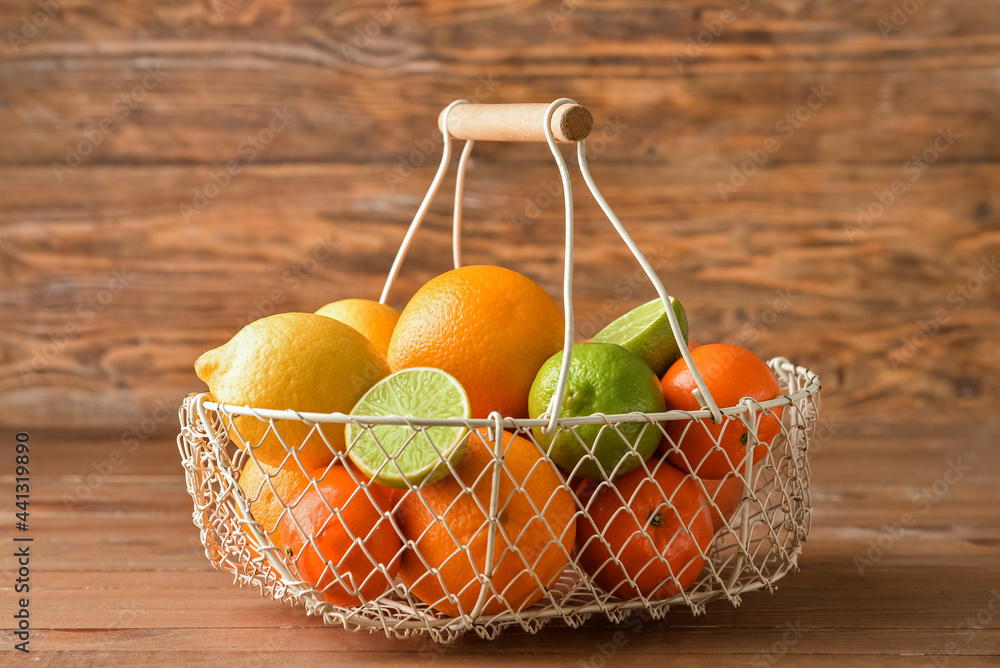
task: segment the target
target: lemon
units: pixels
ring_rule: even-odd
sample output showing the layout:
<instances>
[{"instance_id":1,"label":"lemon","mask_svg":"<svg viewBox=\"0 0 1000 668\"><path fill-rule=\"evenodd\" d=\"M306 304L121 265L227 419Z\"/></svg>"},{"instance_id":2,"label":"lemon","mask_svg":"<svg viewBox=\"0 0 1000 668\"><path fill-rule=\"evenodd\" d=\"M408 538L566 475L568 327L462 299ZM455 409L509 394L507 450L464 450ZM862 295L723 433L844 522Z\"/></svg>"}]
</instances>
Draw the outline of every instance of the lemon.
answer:
<instances>
[{"instance_id":1,"label":"lemon","mask_svg":"<svg viewBox=\"0 0 1000 668\"><path fill-rule=\"evenodd\" d=\"M203 354L195 364L196 373L208 386L215 399L221 403L258 408L322 413L341 412L347 414L369 388L390 373L387 363L370 342L356 330L331 318L306 313L286 313L266 317L247 325L226 344ZM250 447L257 460L272 466L280 466L289 454L288 448L295 450L301 463L307 470L328 464L336 452L345 450L344 424L321 424L322 435L306 423L295 420L277 420L274 425L287 447L281 443L267 421L251 416L234 416L229 427L230 438L242 448ZM329 448L321 435L329 441Z\"/></svg>"},{"instance_id":2,"label":"lemon","mask_svg":"<svg viewBox=\"0 0 1000 668\"><path fill-rule=\"evenodd\" d=\"M635 412L653 413L665 411L664 397L659 380L646 363L636 354L617 344L591 343L573 345L565 395L560 418L588 416L595 413L616 414ZM541 428L533 428L535 438L556 464L569 474L589 478L611 478L631 471L652 455L663 437L657 426L643 422L628 422L617 425L618 432L603 424L562 428L550 436L543 434ZM548 409L548 404L556 390L563 353L559 352L544 363L534 380L529 398L529 415L536 419Z\"/></svg>"},{"instance_id":3,"label":"lemon","mask_svg":"<svg viewBox=\"0 0 1000 668\"><path fill-rule=\"evenodd\" d=\"M364 299L345 299L328 304L317 310L316 314L332 318L350 326L358 331L370 341L385 359L388 354L388 350L393 331L400 316L400 312L394 308L376 301Z\"/></svg>"},{"instance_id":4,"label":"lemon","mask_svg":"<svg viewBox=\"0 0 1000 668\"><path fill-rule=\"evenodd\" d=\"M469 430L463 426L436 426L423 429L415 429L405 425L379 425L369 428L347 424L348 456L366 476L383 485L399 488L435 483L445 477L465 454ZM417 367L399 371L382 380L370 389L354 408L351 415L370 416L394 416L435 418L470 418L469 398L462 386L453 376L439 369L426 367Z\"/></svg>"},{"instance_id":5,"label":"lemon","mask_svg":"<svg viewBox=\"0 0 1000 668\"><path fill-rule=\"evenodd\" d=\"M611 323L593 337L591 342L600 343L616 343L637 354L646 362L658 377L662 377L673 363L681 357L679 343L675 338L661 299L657 298L632 310ZM686 345L688 334L688 324L686 314L680 302L671 296L670 300L684 339L683 344Z\"/></svg>"}]
</instances>

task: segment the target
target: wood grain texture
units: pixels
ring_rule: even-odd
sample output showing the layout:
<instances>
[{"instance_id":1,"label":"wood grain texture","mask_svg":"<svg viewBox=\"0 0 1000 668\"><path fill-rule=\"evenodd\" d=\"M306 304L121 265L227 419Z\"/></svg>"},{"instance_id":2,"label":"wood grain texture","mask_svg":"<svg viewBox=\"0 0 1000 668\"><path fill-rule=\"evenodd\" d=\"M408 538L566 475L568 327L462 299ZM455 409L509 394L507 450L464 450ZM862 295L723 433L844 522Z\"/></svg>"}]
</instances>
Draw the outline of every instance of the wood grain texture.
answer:
<instances>
[{"instance_id":1,"label":"wood grain texture","mask_svg":"<svg viewBox=\"0 0 1000 668\"><path fill-rule=\"evenodd\" d=\"M1000 654L1000 617L988 611L1000 601L1000 539L996 519L1000 479L1000 457L992 444L1000 432L930 428L889 435L871 435L847 426L812 456L814 511L813 528L800 559L802 570L781 580L775 593L749 592L738 609L717 601L699 618L678 607L659 622L616 625L594 617L581 632L555 623L534 636L511 629L493 643L466 636L445 649L424 639L390 640L379 634L357 634L324 627L321 621L235 586L230 576L213 571L202 552L172 440L149 438L97 484L87 485L87 473L121 447L116 434L82 437L66 432L35 431L32 500L33 569L31 657L41 665L272 665L282 663L336 662L340 665L505 665L515 659L541 665L586 665L613 648L615 665L648 665L651 660L684 666L717 665L850 666L886 665L925 666L936 661L952 666L991 665ZM919 513L918 522L888 548L884 556L860 575L854 560L906 511ZM971 468L922 514L913 497L934 486L955 459ZM5 554L0 561L2 573L11 573L13 559ZM6 600L11 588L4 574L0 593ZM5 642L0 661L10 663L10 648ZM4 526L0 539L9 542L10 529Z\"/></svg>"},{"instance_id":2,"label":"wood grain texture","mask_svg":"<svg viewBox=\"0 0 1000 668\"><path fill-rule=\"evenodd\" d=\"M1000 245L1000 90L994 77L1000 57L1000 18L987 2L927 3L883 39L878 22L892 19L892 2L800 3L727 3L620 1L561 6L554 2L291 3L284 0L137 2L69 2L28 40L10 43L38 6L28 2L0 3L0 155L0 424L171 432L178 398L203 387L193 374L192 360L268 310L312 310L339 297L376 297L396 247L431 177L441 147L434 133L439 109L460 96L478 102L546 101L565 94L589 106L596 118L590 148L595 177L668 286L686 305L697 340L732 342L808 364L824 378L824 410L837 421L997 421L1000 280L983 280ZM474 153L467 190L466 262L496 262L526 272L559 298L562 206L552 203L556 172L545 147L480 143ZM577 332L583 338L653 294L578 179ZM398 307L425 280L448 268L448 180L391 298ZM885 191L896 201L859 226L859 208L877 213ZM911 161L926 151L937 158L923 170Z\"/></svg>"}]
</instances>

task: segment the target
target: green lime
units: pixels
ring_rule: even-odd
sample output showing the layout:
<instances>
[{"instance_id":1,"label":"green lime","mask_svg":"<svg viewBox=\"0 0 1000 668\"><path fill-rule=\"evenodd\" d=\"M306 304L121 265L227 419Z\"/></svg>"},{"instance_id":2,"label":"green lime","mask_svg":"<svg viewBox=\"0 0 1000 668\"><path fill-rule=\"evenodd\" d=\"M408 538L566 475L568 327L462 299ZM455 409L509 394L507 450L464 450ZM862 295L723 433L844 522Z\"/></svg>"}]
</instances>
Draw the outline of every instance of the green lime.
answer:
<instances>
[{"instance_id":1,"label":"green lime","mask_svg":"<svg viewBox=\"0 0 1000 668\"><path fill-rule=\"evenodd\" d=\"M593 342L573 345L565 397L560 414L561 418L587 416L597 413L616 414L635 412L653 413L665 411L664 395L658 378L639 356L619 345ZM629 422L617 425L617 431L605 425L583 425L561 429L551 436L543 434L541 428L532 429L536 439L556 464L569 474L589 478L611 478L635 469L654 452L663 436L657 426L644 422ZM562 350L544 363L533 382L529 397L529 416L535 419L546 411L556 389L563 355Z\"/></svg>"},{"instance_id":2,"label":"green lime","mask_svg":"<svg viewBox=\"0 0 1000 668\"><path fill-rule=\"evenodd\" d=\"M404 488L437 482L449 473L449 462L453 467L460 461L466 449L468 428L461 426L442 426L415 428L404 425L380 425L367 428L348 423L346 431L350 460L366 475L378 483L391 487ZM393 416L434 418L470 418L470 404L466 391L454 377L440 369L425 367L415 367L393 373L376 384L359 400L350 414L361 416Z\"/></svg>"},{"instance_id":3,"label":"green lime","mask_svg":"<svg viewBox=\"0 0 1000 668\"><path fill-rule=\"evenodd\" d=\"M658 377L662 377L673 363L681 357L680 349L673 333L661 299L658 298L632 310L611 323L593 337L591 342L600 343L616 343L639 355L649 366ZM685 311L679 301L671 297L671 303L686 344L688 335L688 324Z\"/></svg>"}]
</instances>

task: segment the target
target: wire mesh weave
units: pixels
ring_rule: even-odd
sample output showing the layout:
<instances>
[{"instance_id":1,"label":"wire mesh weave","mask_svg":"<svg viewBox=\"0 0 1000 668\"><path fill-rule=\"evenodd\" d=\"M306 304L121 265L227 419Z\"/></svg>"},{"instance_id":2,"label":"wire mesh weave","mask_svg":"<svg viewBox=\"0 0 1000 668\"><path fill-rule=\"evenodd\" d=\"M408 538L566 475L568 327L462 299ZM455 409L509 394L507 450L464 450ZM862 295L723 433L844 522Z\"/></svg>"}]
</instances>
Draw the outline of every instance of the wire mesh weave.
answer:
<instances>
[{"instance_id":1,"label":"wire mesh weave","mask_svg":"<svg viewBox=\"0 0 1000 668\"><path fill-rule=\"evenodd\" d=\"M396 424L409 424L416 439L430 426L463 424L489 453L489 464L476 479L449 465L462 493L448 508L428 507L420 489L400 490L392 508L382 508L380 521L399 546L395 559L424 560L428 536L409 528L399 512L407 504L431 515L437 529L435 549L452 539L456 550L440 569L429 564L422 584L440 592L439 606L426 604L367 549L364 536L351 536L355 545L377 566L365 583L355 582L351 573L338 566L337 555L324 555L318 545L311 545L327 563L319 591L296 571L296 557L276 545L278 530L257 523L250 510L267 493L275 494L278 471L291 469L306 474L313 485L322 472L304 472L295 453L300 444L282 435L308 426L310 438L326 438L323 431L349 422L370 430L377 419L339 414L319 415L218 405L206 394L189 395L181 408L178 443L194 508L193 516L208 558L216 568L233 574L238 585L256 587L266 597L301 604L328 624L355 630L383 631L391 638L425 633L437 642L449 642L470 629L488 640L514 624L533 634L554 619L576 628L597 612L618 623L637 610L643 610L660 619L672 605L681 605L700 615L708 601L724 597L736 606L744 592L773 587L776 581L794 569L810 525L808 446L815 434L819 410L819 378L808 370L777 357L768 363L781 384L782 396L766 402L744 400L739 406L722 409L724 427L747 431L749 446L766 447L766 456L725 474L743 486L742 498L730 519L724 517L709 546L691 562L704 558L704 566L692 585L666 599L622 595L636 582L628 577L620 590L604 591L580 561L588 545L572 540L593 517L578 480L558 469L540 446L529 469L515 470L509 448L513 433L538 445L533 430L545 425L545 420L511 419L494 414L490 420L398 420ZM574 435L584 426L596 425L622 439L633 452L637 437L623 434L622 427L640 422L643 430L659 430L669 451L679 453L685 437L712 424L710 411L597 416L559 420L558 431ZM250 499L239 483L242 470L256 460L257 443L236 444L242 439L237 418L267 424L267 436L280 438L290 453L278 470L261 467L263 483ZM540 590L541 600L522 610L511 593L515 586L499 587L492 581L498 570L517 570L516 587ZM474 510L473 540L450 532L460 499ZM444 575L450 560L475 575L458 592ZM535 513L513 529L505 513L514 502L528 503ZM771 415L781 426L770 444L756 442L761 423ZM553 526L551 507L571 499L573 515ZM492 558L478 564L465 546L485 540ZM547 499L531 495L539 477L559 481ZM334 590L354 592L357 605L335 605L326 600ZM692 474L713 512L718 511L717 491ZM636 529L637 541L648 540L645 518L636 516L620 498ZM358 486L358 494L372 498L374 485L345 465ZM620 566L634 555L610 551L601 568ZM280 500L281 520L293 515L301 496ZM659 456L645 462L639 470L654 485ZM678 419L686 425L679 442L669 437L665 425ZM673 509L671 492L656 486L667 513ZM542 573L542 561L562 565L554 577ZM346 452L335 452L332 466L348 463ZM591 486L617 493L610 482L594 482ZM685 524L677 530L677 541L692 532ZM329 521L339 521L340 509L329 508ZM676 582L675 563L663 580ZM456 606L459 614L447 615L437 610ZM495 490L505 485L509 495L498 499ZM599 528L589 541L604 541ZM372 595L372 582L386 583ZM696 471L699 462L687 462Z\"/></svg>"}]
</instances>

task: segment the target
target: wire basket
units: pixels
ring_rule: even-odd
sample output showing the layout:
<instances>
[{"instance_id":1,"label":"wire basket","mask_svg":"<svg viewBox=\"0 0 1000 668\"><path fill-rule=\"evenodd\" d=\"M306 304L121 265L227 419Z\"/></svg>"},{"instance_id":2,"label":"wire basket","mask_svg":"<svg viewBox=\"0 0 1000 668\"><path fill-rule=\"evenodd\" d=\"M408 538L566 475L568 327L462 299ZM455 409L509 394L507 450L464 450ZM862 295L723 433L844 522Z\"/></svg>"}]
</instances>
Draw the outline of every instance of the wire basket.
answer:
<instances>
[{"instance_id":1,"label":"wire basket","mask_svg":"<svg viewBox=\"0 0 1000 668\"><path fill-rule=\"evenodd\" d=\"M557 143L576 142L580 168L591 192L659 292L676 338L683 339L665 288L596 187L587 167L583 137L590 131L590 113L565 97L548 105L470 105L460 100L446 107L438 121L445 141L441 165L408 231L385 284L383 302L450 163L453 138L467 140L459 162L454 220L454 264L460 266L461 203L466 162L475 139L547 141L562 176L566 210L566 255L564 281L565 347L559 381L547 414L532 420L493 414L485 419L351 416L223 405L206 393L189 395L181 408L178 444L205 553L216 568L232 573L240 586L251 585L268 597L301 604L328 624L402 637L424 633L437 642L449 642L470 629L488 640L514 624L533 634L554 619L576 628L597 612L618 623L639 609L658 619L676 604L702 614L708 601L724 598L736 606L744 592L768 588L796 566L811 520L808 447L815 435L819 411L819 377L781 357L769 361L783 394L766 402L745 398L735 406L717 407L686 347L680 348L696 383L700 410L558 418L565 393L573 331L572 288L573 215L570 177ZM631 474L677 529L670 543L688 557L672 563L656 554L643 562L643 541L650 541L650 518L637 515L610 470L604 478L583 482L556 466L539 443L540 433L584 440L581 431L595 429L633 454L640 439L653 429L663 452L697 472L700 463L686 460L683 440L707 435L717 447L728 429L745 434L748 452L766 451L763 457L749 456L714 482L687 473L683 484L697 485L713 515L715 535L702 546L692 539L694 528L659 475L665 459L654 455ZM412 429L412 438L426 438L428 428L450 426L468 430L466 458L455 464L442 457L454 497L448 504L436 503L427 487L404 489L389 495L350 466L347 454L330 446L329 432L349 424L375 435L373 428L390 423ZM299 525L304 492L282 499L280 473L293 471L306 477L310 489L333 468L351 477L357 491L339 508L326 503L319 529ZM321 472L306 470L296 452L309 439L322 439L333 453L333 462ZM255 454L263 439L278 439L289 453L277 469L262 465ZM315 537L333 524L347 537L343 554L325 554ZM304 537L297 551L279 545L277 523L293 521ZM266 527L250 510L265 498L279 499L279 515ZM375 527L367 536L352 530L350 512L376 512ZM609 522L596 519L595 497L617 499L622 507ZM319 559L321 578L303 578L299 566L305 558ZM736 489L736 506L721 510L723 485ZM628 535L624 549L612 549L611 530ZM258 486L240 484L244 470L255 474ZM608 585L600 574L615 573L620 585ZM400 568L418 577L399 578ZM371 568L353 569L359 559Z\"/></svg>"}]
</instances>

